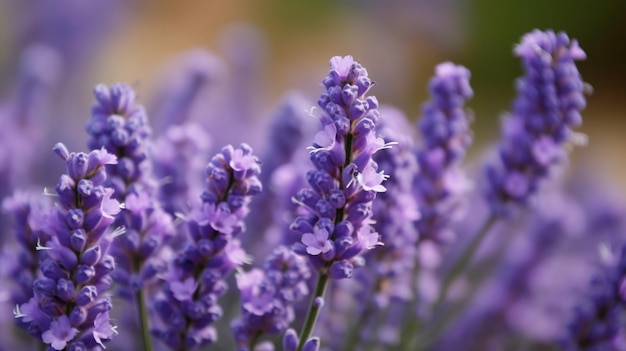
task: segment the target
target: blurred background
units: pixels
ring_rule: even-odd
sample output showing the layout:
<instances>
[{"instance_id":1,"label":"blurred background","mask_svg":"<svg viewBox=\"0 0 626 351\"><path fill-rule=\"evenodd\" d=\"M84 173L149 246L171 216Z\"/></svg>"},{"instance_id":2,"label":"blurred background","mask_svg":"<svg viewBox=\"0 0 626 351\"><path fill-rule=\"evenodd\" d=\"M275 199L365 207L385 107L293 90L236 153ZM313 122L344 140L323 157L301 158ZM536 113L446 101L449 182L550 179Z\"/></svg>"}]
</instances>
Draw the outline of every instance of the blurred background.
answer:
<instances>
[{"instance_id":1,"label":"blurred background","mask_svg":"<svg viewBox=\"0 0 626 351\"><path fill-rule=\"evenodd\" d=\"M583 130L589 137L589 146L576 155L589 153L614 181L626 183L622 178L626 167L622 154L626 149L623 133L626 123L622 117L626 101L626 67L623 63L626 49L622 44L626 38L625 2L612 0L588 1L537 0L514 2L478 0L338 0L296 1L287 0L177 1L155 0L0 0L0 97L8 101L15 92L21 57L26 49L37 43L43 43L56 50L61 59L53 69L57 74L47 118L49 122L45 145L52 145L58 138L74 134L70 140L64 140L71 148L82 149L87 136L81 132L92 102L91 89L97 83L129 82L137 89L141 101L149 106L167 81L175 61L193 49L206 49L228 64L241 68L235 79L245 79L247 73L256 91L253 118L263 119L286 91L296 89L315 103L331 56L351 54L367 67L376 84L374 92L382 103L396 105L412 119L419 117L421 104L427 97L426 84L437 62L449 60L465 65L471 70L475 97L470 103L476 117L475 126L478 149L496 139L500 116L508 109L514 94L514 79L521 74L519 63L512 55L512 49L523 34L535 28L563 30L579 40L589 59L578 66L584 78L595 90L589 98Z\"/></svg>"}]
</instances>

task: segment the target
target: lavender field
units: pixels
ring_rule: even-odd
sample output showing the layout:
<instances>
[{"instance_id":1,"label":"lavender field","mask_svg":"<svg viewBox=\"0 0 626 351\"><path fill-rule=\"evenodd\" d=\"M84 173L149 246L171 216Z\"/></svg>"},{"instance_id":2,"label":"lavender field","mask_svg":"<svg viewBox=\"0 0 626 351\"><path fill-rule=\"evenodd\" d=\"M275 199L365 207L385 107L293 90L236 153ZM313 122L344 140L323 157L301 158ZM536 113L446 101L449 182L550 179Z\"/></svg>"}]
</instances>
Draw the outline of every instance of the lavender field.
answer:
<instances>
[{"instance_id":1,"label":"lavender field","mask_svg":"<svg viewBox=\"0 0 626 351\"><path fill-rule=\"evenodd\" d=\"M626 350L626 146L623 117L626 70L619 36L626 31L619 16L626 8L617 2L589 9L581 0L566 3L490 4L484 1L285 1L184 2L128 0L1 0L0 13L0 350L88 350L389 351L393 350L480 351Z\"/></svg>"}]
</instances>

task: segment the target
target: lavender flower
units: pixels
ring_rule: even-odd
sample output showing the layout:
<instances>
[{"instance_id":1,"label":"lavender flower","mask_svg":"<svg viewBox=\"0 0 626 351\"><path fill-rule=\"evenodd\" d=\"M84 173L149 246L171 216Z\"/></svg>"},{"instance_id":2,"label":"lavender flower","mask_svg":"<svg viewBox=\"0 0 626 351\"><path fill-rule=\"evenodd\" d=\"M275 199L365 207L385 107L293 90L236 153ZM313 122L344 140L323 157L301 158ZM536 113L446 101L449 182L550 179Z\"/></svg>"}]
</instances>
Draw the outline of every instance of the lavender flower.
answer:
<instances>
[{"instance_id":1,"label":"lavender flower","mask_svg":"<svg viewBox=\"0 0 626 351\"><path fill-rule=\"evenodd\" d=\"M427 241L440 245L451 240L449 227L458 212L461 195L467 190L468 182L460 168L460 164L472 140L472 135L469 128L472 118L464 108L465 102L472 97L473 92L469 83L470 73L465 67L448 62L437 65L435 76L431 78L429 85L432 100L424 105L422 118L419 123L419 129L424 139L424 146L417 153L420 170L414 181L415 193L418 199L419 209L421 217L416 223L420 244Z\"/></svg>"},{"instance_id":2,"label":"lavender flower","mask_svg":"<svg viewBox=\"0 0 626 351\"><path fill-rule=\"evenodd\" d=\"M165 270L165 263L156 255L173 233L173 225L170 217L165 213L156 200L155 186L156 182L152 174L149 159L149 140L150 130L145 112L142 106L135 104L135 94L130 86L123 84L116 84L110 87L99 85L95 87L94 92L97 102L92 108L92 116L85 127L91 136L87 144L91 149L103 148L118 157L118 164L107 168L111 175L109 183L115 190L114 198L124 201L125 211L118 218L116 224L127 229L125 235L118 237L113 244L112 251L118 266L114 274L116 282L120 284L121 293L128 296L142 289L145 283Z\"/></svg>"},{"instance_id":3,"label":"lavender flower","mask_svg":"<svg viewBox=\"0 0 626 351\"><path fill-rule=\"evenodd\" d=\"M164 325L152 329L153 334L173 349L182 350L212 343L218 338L212 324L221 317L222 311L216 300L228 289L224 280L235 268L242 265L246 260L246 255L238 238L245 228L243 221L248 212L248 207L251 197L261 192L261 184L258 179L260 169L259 162L248 145L242 144L237 150L230 145L223 148L221 152L214 156L207 167L207 185L202 197L202 205L192 212L189 222L190 236L187 246L175 258L161 295L157 298L154 307Z\"/></svg>"},{"instance_id":4,"label":"lavender flower","mask_svg":"<svg viewBox=\"0 0 626 351\"><path fill-rule=\"evenodd\" d=\"M192 121L196 105L203 100L207 86L213 86L214 81L221 72L223 63L207 51L195 50L185 55L178 63L183 67L174 74L170 74L162 85L154 101L151 115L151 119L158 124L160 133L154 145L153 161L155 174L162 184L159 188L159 198L165 210L171 214L179 212L187 214L196 195L202 189L202 170L211 154L209 152L211 138L206 130L200 125Z\"/></svg>"},{"instance_id":5,"label":"lavender flower","mask_svg":"<svg viewBox=\"0 0 626 351\"><path fill-rule=\"evenodd\" d=\"M299 171L300 167L294 165L293 161L297 158L297 153L304 139L313 129L306 113L306 106L310 106L303 97L295 93L289 93L284 98L275 112L269 127L269 133L263 159L262 172L260 179L262 183L266 185L265 191L255 198L251 205L251 212L248 223L258 231L252 235L264 234L266 238L265 243L268 245L262 245L254 240L243 240L244 243L254 243L251 253L264 257L268 255L276 245L272 245L281 239L271 231L275 231L276 222L283 222L288 212L282 205L287 203L280 203L282 196L290 201L291 197L296 194L286 190L292 188L293 179L299 176L304 177L304 172ZM272 180L280 178L276 183Z\"/></svg>"},{"instance_id":6,"label":"lavender flower","mask_svg":"<svg viewBox=\"0 0 626 351\"><path fill-rule=\"evenodd\" d=\"M139 186L143 191L154 192L155 184L149 176L144 176L150 172L150 163L148 159L149 147L147 140L151 133L146 114L142 106L135 103L135 93L131 87L125 84L115 84L110 87L99 85L94 88L94 95L97 101L92 107L92 116L86 125L86 129L90 136L87 145L91 149L105 148L108 152L118 156L118 163L114 166L109 166L106 172L110 175L108 182L115 191L115 198L124 202L126 195Z\"/></svg>"},{"instance_id":7,"label":"lavender flower","mask_svg":"<svg viewBox=\"0 0 626 351\"><path fill-rule=\"evenodd\" d=\"M159 255L174 233L172 219L161 207L157 200L156 185L149 158L150 144L149 138L151 130L143 107L135 103L135 94L130 86L123 84L116 84L110 87L99 85L93 90L97 101L92 108L92 116L85 127L91 136L87 144L91 149L101 147L118 157L118 164L107 169L112 175L109 183L115 190L114 196L124 203L124 212L117 218L116 225L126 227L126 233L116 238L111 247L111 254L115 257L117 265L113 275L118 287L118 294L130 300L134 300L138 308L139 328L142 336L143 348L150 350L147 304L144 297L157 282L156 277L167 270L167 262Z\"/></svg>"},{"instance_id":8,"label":"lavender flower","mask_svg":"<svg viewBox=\"0 0 626 351\"><path fill-rule=\"evenodd\" d=\"M377 164L371 159L375 152L388 147L382 138L377 137L375 127L380 116L376 98L364 96L373 84L364 68L350 56L331 58L330 63L331 69L329 75L323 81L326 91L317 102L322 110L315 110L323 128L316 134L311 151L311 160L317 169L308 172L306 177L310 187L302 189L293 200L309 210L309 214L294 221L292 228L302 233L301 243L295 248L299 252L307 255L313 267L322 274L329 274L332 279L341 279L351 277L356 258L362 252L379 245L378 235L371 226L372 202L378 192L386 191L381 183L388 177L377 171Z\"/></svg>"},{"instance_id":9,"label":"lavender flower","mask_svg":"<svg viewBox=\"0 0 626 351\"><path fill-rule=\"evenodd\" d=\"M626 245L619 250L613 264L592 279L589 294L586 300L576 306L572 320L568 325L565 333L561 340L561 346L564 351L601 350L612 350L617 349L618 336L622 336L625 323L623 316L626 308Z\"/></svg>"},{"instance_id":10,"label":"lavender flower","mask_svg":"<svg viewBox=\"0 0 626 351\"><path fill-rule=\"evenodd\" d=\"M14 263L10 269L10 276L18 286L12 293L11 299L14 305L24 304L33 296L33 283L38 273L39 261L45 257L43 252L35 250L39 242L49 242L51 234L48 229L49 222L53 220L50 214L50 205L46 198L39 193L32 191L16 191L13 196L4 200L2 204L2 210L13 218L13 231L19 245Z\"/></svg>"},{"instance_id":11,"label":"lavender flower","mask_svg":"<svg viewBox=\"0 0 626 351\"><path fill-rule=\"evenodd\" d=\"M499 146L499 160L488 165L487 172L489 183L487 194L488 199L494 212L500 214L506 213L506 203L525 204L536 192L541 181L547 177L556 164L566 158L564 144L574 141L576 136L572 129L582 123L580 112L586 105L583 82L574 61L585 59L586 55L575 40L570 41L569 37L563 32L556 34L552 31L543 32L536 30L525 35L515 49L515 54L521 58L526 75L518 79L516 87L518 95L513 104L512 114L505 121L502 130L503 137Z\"/></svg>"},{"instance_id":12,"label":"lavender flower","mask_svg":"<svg viewBox=\"0 0 626 351\"><path fill-rule=\"evenodd\" d=\"M88 4L74 0L63 0L53 3L43 0L34 0L27 3L20 1L9 1L5 4L15 18L20 18L15 29L10 32L15 34L15 45L21 48L25 45L30 45L34 43L42 43L52 48L60 53L64 62L67 62L66 72L70 77L74 77L95 53L98 46L112 29L118 27L121 19L127 18L126 14L129 4L119 0L97 0ZM59 7L55 6L60 6L65 11L58 11Z\"/></svg>"},{"instance_id":13,"label":"lavender flower","mask_svg":"<svg viewBox=\"0 0 626 351\"><path fill-rule=\"evenodd\" d=\"M45 244L36 246L40 250L45 250L47 257L40 264L41 276L33 282L34 297L15 308L15 316L28 324L28 331L55 350L74 349L95 349L111 338L115 331L108 318L112 303L106 293L112 281L109 275L114 267L114 258L108 254L108 247L115 233L109 230L119 209L119 202L110 198L114 190L104 187L106 178L105 165L115 164L117 158L103 150L96 150L89 153L69 153L63 144L57 144L53 150L66 162L67 173L61 176L56 187L59 201L50 225L53 235Z\"/></svg>"},{"instance_id":14,"label":"lavender flower","mask_svg":"<svg viewBox=\"0 0 626 351\"><path fill-rule=\"evenodd\" d=\"M159 188L159 199L167 212L173 215L177 213L188 213L191 207L193 197L198 193L202 186L201 176L204 163L210 147L210 139L207 132L199 124L188 122L183 124L170 126L165 131L155 142L155 152L153 157L155 174L163 183Z\"/></svg>"},{"instance_id":15,"label":"lavender flower","mask_svg":"<svg viewBox=\"0 0 626 351\"><path fill-rule=\"evenodd\" d=\"M197 49L189 52L177 60L171 68L174 72L167 74L154 97L148 109L151 113L151 119L157 126L155 130L162 132L171 126L180 125L191 119L196 106L204 95L206 88L212 86L223 70L224 63L208 51Z\"/></svg>"},{"instance_id":16,"label":"lavender flower","mask_svg":"<svg viewBox=\"0 0 626 351\"><path fill-rule=\"evenodd\" d=\"M295 318L293 305L308 294L308 287L306 283L311 274L305 259L283 246L279 246L266 260L264 270L256 269L237 275L237 284L241 292L241 310L242 316L234 322L232 327L236 342L240 350L253 350L259 338L263 335L280 333L285 331Z\"/></svg>"},{"instance_id":17,"label":"lavender flower","mask_svg":"<svg viewBox=\"0 0 626 351\"><path fill-rule=\"evenodd\" d=\"M295 219L291 228L301 234L301 242L294 246L295 251L307 257L315 270L319 273L317 284L300 338L299 351L307 344L323 303L323 298L329 279L344 279L352 277L354 267L363 264L362 253L379 245L379 234L372 228L372 202L378 193L386 190L382 183L388 177L382 172L378 172L378 166L371 157L378 151L391 146L376 135L376 123L380 117L376 98L365 96L373 83L364 68L350 56L341 57L337 56L330 59L330 73L323 81L326 91L317 102L321 110L314 110L323 127L315 136L310 157L316 169L307 172L306 179L310 187L301 189L293 200L309 212Z\"/></svg>"}]
</instances>

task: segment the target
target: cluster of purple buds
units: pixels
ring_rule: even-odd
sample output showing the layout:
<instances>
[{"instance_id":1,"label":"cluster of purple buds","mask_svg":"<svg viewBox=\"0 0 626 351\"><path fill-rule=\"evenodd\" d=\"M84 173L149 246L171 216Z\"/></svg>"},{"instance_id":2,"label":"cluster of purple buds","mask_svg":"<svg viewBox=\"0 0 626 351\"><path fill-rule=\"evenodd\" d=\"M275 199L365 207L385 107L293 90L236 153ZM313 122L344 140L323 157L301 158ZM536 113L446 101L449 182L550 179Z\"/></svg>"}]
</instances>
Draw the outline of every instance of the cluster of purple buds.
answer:
<instances>
[{"instance_id":1,"label":"cluster of purple buds","mask_svg":"<svg viewBox=\"0 0 626 351\"><path fill-rule=\"evenodd\" d=\"M173 216L179 213L188 213L197 193L202 187L202 171L209 154L210 140L208 134L200 124L188 122L183 124L169 126L156 141L153 155L155 175L163 182L159 188L159 199L164 209Z\"/></svg>"},{"instance_id":2,"label":"cluster of purple buds","mask_svg":"<svg viewBox=\"0 0 626 351\"><path fill-rule=\"evenodd\" d=\"M170 215L161 208L155 198L144 191L138 191L127 195L123 206L124 210L118 217L116 224L125 228L125 234L116 238L111 248L111 254L116 258L116 269L113 275L115 281L118 285L118 292L123 296L129 298L142 289L149 283L153 282L158 275L164 273L167 269L167 261L159 254L174 234L174 225Z\"/></svg>"},{"instance_id":3,"label":"cluster of purple buds","mask_svg":"<svg viewBox=\"0 0 626 351\"><path fill-rule=\"evenodd\" d=\"M525 35L519 45L515 48L515 52L522 60L525 75L518 79L516 86L518 95L513 104L513 111L504 123L502 130L503 137L499 146L499 161L487 166L487 173L489 181L487 196L494 212L500 214L506 213L506 203L524 204L537 190L540 182L547 177L554 165L566 157L564 145L577 139L572 129L582 123L581 110L585 107L584 84L574 61L585 59L586 55L575 40L570 41L569 37L563 32L542 31L536 30Z\"/></svg>"},{"instance_id":4,"label":"cluster of purple buds","mask_svg":"<svg viewBox=\"0 0 626 351\"><path fill-rule=\"evenodd\" d=\"M365 69L350 56L331 58L330 63L331 68L328 76L322 81L326 91L318 101L321 111L315 110L323 128L316 134L311 150L311 160L317 169L307 172L306 179L310 186L299 191L293 200L308 210L310 214L296 218L291 228L302 234L301 241L294 249L299 253L308 255L310 262L317 271L327 274L333 279L351 278L354 267L362 264L361 253L379 245L379 235L371 227L372 203L378 192L385 192L382 182L388 177L382 172L378 173L378 166L372 159L373 153L390 146L376 135L376 123L380 116L376 98L364 96L373 84Z\"/></svg>"},{"instance_id":5,"label":"cluster of purple buds","mask_svg":"<svg viewBox=\"0 0 626 351\"><path fill-rule=\"evenodd\" d=\"M241 294L241 318L234 322L232 327L234 336L240 351L252 351L255 343L262 335L283 333L295 319L293 305L309 294L307 281L311 274L307 261L303 258L284 246L279 246L266 260L264 269L256 269L237 275L237 284Z\"/></svg>"},{"instance_id":6,"label":"cluster of purple buds","mask_svg":"<svg viewBox=\"0 0 626 351\"><path fill-rule=\"evenodd\" d=\"M119 203L111 198L114 190L104 187L106 178L105 165L114 165L117 159L103 149L86 153L70 153L63 144L57 144L53 150L66 162L67 172L61 176L56 187L58 202L49 225L53 235L44 243L38 242L37 249L45 252L46 257L40 263L40 274L33 284L34 296L27 302L14 308L15 317L28 324L28 331L55 350L83 350L104 347L104 342L110 339L115 331L109 320L110 300L106 293L112 282L110 274L115 265L113 257L108 254L109 244L117 232L109 230L119 209Z\"/></svg>"},{"instance_id":7,"label":"cluster of purple buds","mask_svg":"<svg viewBox=\"0 0 626 351\"><path fill-rule=\"evenodd\" d=\"M283 340L283 351L297 351L299 340L298 336L294 329L288 329L285 334ZM318 337L314 337L307 340L304 344L302 351L318 351L320 347L320 340Z\"/></svg>"},{"instance_id":8,"label":"cluster of purple buds","mask_svg":"<svg viewBox=\"0 0 626 351\"><path fill-rule=\"evenodd\" d=\"M107 172L109 176L108 183L115 191L115 198L123 201L126 194L130 193L131 188L142 187L147 191L152 192L156 186L144 174L150 170L149 153L147 140L151 133L144 107L135 103L135 93L129 85L119 83L108 87L104 85L97 85L94 89L94 95L97 101L92 107L91 116L85 127L90 137L87 143L88 148L92 150L104 147L110 153L118 156L118 164L107 167Z\"/></svg>"},{"instance_id":9,"label":"cluster of purple buds","mask_svg":"<svg viewBox=\"0 0 626 351\"><path fill-rule=\"evenodd\" d=\"M154 335L162 340L170 347L177 350L186 349L211 343L217 339L217 334L212 324L221 317L222 311L217 302L218 298L226 292L227 285L224 279L235 269L247 261L247 256L238 237L244 230L244 219L248 212L248 208L251 197L261 192L261 184L258 179L260 168L259 162L248 145L244 144L236 149L228 145L212 158L207 168L206 188L201 197L203 203L191 213L189 223L190 238L185 248L175 257L161 296L157 298L154 308L163 323L163 327L155 327L152 331Z\"/></svg>"},{"instance_id":10,"label":"cluster of purple buds","mask_svg":"<svg viewBox=\"0 0 626 351\"><path fill-rule=\"evenodd\" d=\"M626 309L626 244L619 251L610 266L599 274L593 277L590 286L590 292L587 298L574 309L574 313L564 335L561 339L561 347L565 351L610 350L618 350L619 338L624 338L624 313Z\"/></svg>"},{"instance_id":11,"label":"cluster of purple buds","mask_svg":"<svg viewBox=\"0 0 626 351\"><path fill-rule=\"evenodd\" d=\"M465 109L465 102L474 95L469 82L471 74L467 68L446 61L436 67L435 75L430 79L429 86L432 100L423 105L423 114L418 126L424 141L424 146L416 153L421 172L414 178L414 191L418 200L421 217L416 223L420 243L428 241L440 244L450 240L449 225L458 209L460 196L467 190L468 183L461 169L460 163L472 141L472 134L470 128L472 117Z\"/></svg>"},{"instance_id":12,"label":"cluster of purple buds","mask_svg":"<svg viewBox=\"0 0 626 351\"><path fill-rule=\"evenodd\" d=\"M116 84L110 87L99 85L93 89L97 102L92 108L92 115L86 126L91 137L87 143L90 148L105 148L108 152L117 156L119 163L106 170L113 174L109 183L115 190L114 198L124 202L124 210L116 220L116 225L126 227L126 233L115 240L110 251L115 258L117 266L113 276L119 287L119 294L129 298L142 289L147 282L166 270L166 262L156 255L173 234L174 230L171 218L159 205L153 186L156 182L149 166L149 140L150 130L146 114L142 106L135 103L135 94L130 86L123 84Z\"/></svg>"},{"instance_id":13,"label":"cluster of purple buds","mask_svg":"<svg viewBox=\"0 0 626 351\"><path fill-rule=\"evenodd\" d=\"M39 193L16 191L13 196L4 200L1 209L13 219L13 230L19 246L16 256L16 261L10 268L10 276L18 286L12 291L11 301L17 305L27 302L33 295L33 283L37 276L39 267L39 261L45 257L43 252L36 250L37 244L41 242L46 242L50 240L50 234L47 228L50 218L50 205L46 198Z\"/></svg>"}]
</instances>

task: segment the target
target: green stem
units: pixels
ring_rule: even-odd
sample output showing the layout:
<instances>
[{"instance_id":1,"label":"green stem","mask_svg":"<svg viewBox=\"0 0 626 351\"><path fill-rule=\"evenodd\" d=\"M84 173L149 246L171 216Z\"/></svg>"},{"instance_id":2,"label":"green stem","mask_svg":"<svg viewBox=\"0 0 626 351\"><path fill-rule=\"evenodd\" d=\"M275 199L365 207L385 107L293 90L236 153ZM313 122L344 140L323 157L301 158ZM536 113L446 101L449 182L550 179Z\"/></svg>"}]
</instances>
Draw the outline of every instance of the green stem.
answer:
<instances>
[{"instance_id":1,"label":"green stem","mask_svg":"<svg viewBox=\"0 0 626 351\"><path fill-rule=\"evenodd\" d=\"M149 329L148 312L145 297L142 290L138 290L136 294L137 304L138 302L139 317L140 329L142 337L143 349L145 351L152 351L151 337Z\"/></svg>"},{"instance_id":2,"label":"green stem","mask_svg":"<svg viewBox=\"0 0 626 351\"><path fill-rule=\"evenodd\" d=\"M416 313L418 307L419 289L419 284L420 266L418 262L415 262L410 278L413 294L413 298L402 317L403 320L398 347L403 347L419 327L420 325L420 321ZM417 245L419 246L420 242L418 241Z\"/></svg>"},{"instance_id":3,"label":"green stem","mask_svg":"<svg viewBox=\"0 0 626 351\"><path fill-rule=\"evenodd\" d=\"M262 334L260 332L256 332L251 339L249 345L249 351L254 351L254 348L259 340Z\"/></svg>"},{"instance_id":4,"label":"green stem","mask_svg":"<svg viewBox=\"0 0 626 351\"><path fill-rule=\"evenodd\" d=\"M417 293L407 308L403 317L404 321L400 336L398 347L405 347L412 335L416 332L419 327L419 320L416 315L417 305L417 297L418 299Z\"/></svg>"},{"instance_id":5,"label":"green stem","mask_svg":"<svg viewBox=\"0 0 626 351\"><path fill-rule=\"evenodd\" d=\"M359 333L362 329L363 326L366 326L370 319L373 311L371 310L373 309L371 300L361 315L357 316L357 320L352 326L347 337L343 345L342 351L348 351L352 350L358 346L359 337Z\"/></svg>"},{"instance_id":6,"label":"green stem","mask_svg":"<svg viewBox=\"0 0 626 351\"><path fill-rule=\"evenodd\" d=\"M297 351L302 351L304 345L311 335L320 312L321 308L316 302L316 299L319 297L323 298L329 281L329 277L328 273L324 270L322 270L318 278L314 293L312 297L310 305L304 325L299 337L299 342L298 346Z\"/></svg>"},{"instance_id":7,"label":"green stem","mask_svg":"<svg viewBox=\"0 0 626 351\"><path fill-rule=\"evenodd\" d=\"M433 308L433 312L437 311L447 295L449 289L458 277L462 274L469 264L484 238L490 230L497 219L497 216L491 214L481 227L476 235L472 239L460 258L455 263L451 269L450 272L445 278L442 284L442 287Z\"/></svg>"}]
</instances>

